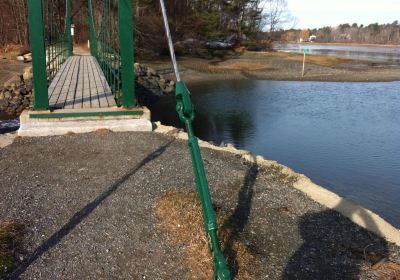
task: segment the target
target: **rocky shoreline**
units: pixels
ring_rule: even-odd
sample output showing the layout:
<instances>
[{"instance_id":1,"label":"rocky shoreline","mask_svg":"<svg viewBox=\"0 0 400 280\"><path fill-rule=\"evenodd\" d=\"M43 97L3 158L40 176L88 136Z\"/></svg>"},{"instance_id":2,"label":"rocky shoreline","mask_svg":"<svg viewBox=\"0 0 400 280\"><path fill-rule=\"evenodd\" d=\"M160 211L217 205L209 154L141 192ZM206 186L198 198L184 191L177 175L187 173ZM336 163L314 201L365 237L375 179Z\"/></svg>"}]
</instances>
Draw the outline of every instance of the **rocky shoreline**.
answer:
<instances>
[{"instance_id":1,"label":"rocky shoreline","mask_svg":"<svg viewBox=\"0 0 400 280\"><path fill-rule=\"evenodd\" d=\"M22 113L23 110L32 106L33 98L33 86L32 77L30 69L23 74L16 77L2 86L4 87L0 89L0 112L11 118L18 116Z\"/></svg>"}]
</instances>

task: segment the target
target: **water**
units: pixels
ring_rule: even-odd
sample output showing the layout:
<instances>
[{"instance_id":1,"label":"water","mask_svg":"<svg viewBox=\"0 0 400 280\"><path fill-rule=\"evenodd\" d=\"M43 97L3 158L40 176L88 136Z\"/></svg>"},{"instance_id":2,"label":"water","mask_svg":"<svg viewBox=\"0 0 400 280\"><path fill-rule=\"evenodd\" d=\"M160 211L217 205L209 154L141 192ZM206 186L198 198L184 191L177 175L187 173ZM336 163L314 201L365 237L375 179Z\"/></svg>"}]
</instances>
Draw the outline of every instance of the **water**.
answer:
<instances>
[{"instance_id":1,"label":"water","mask_svg":"<svg viewBox=\"0 0 400 280\"><path fill-rule=\"evenodd\" d=\"M192 85L191 89L198 113L195 125L196 132L201 139L216 142L233 143L236 147L246 149L289 166L298 172L305 174L317 183L341 195L378 213L394 225L400 228L400 185L399 181L400 169L400 82L384 83L338 83L263 81L224 81ZM180 124L174 112L174 98L166 98L161 100L152 107L153 120L159 120L165 124L179 126Z\"/></svg>"},{"instance_id":2,"label":"water","mask_svg":"<svg viewBox=\"0 0 400 280\"><path fill-rule=\"evenodd\" d=\"M347 58L357 60L361 60L377 62L385 62L396 65L400 64L400 47L395 48L381 47L353 46L328 45L312 44L303 44L287 43L289 44L275 43L274 48L280 51L302 53L304 48L309 49L309 53L313 55L332 56L343 58Z\"/></svg>"},{"instance_id":3,"label":"water","mask_svg":"<svg viewBox=\"0 0 400 280\"><path fill-rule=\"evenodd\" d=\"M18 130L20 123L19 124L19 119L9 119L9 116L6 115L1 112L0 113L0 134L6 133Z\"/></svg>"}]
</instances>

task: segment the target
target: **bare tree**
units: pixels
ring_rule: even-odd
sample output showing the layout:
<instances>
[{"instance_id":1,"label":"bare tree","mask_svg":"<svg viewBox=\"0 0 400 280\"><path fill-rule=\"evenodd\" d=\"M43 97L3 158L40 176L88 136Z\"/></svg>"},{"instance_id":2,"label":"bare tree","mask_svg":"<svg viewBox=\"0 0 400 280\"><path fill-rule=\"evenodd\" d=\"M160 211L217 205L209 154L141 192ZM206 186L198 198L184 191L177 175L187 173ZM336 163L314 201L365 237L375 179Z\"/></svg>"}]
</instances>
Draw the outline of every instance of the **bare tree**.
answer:
<instances>
[{"instance_id":1,"label":"bare tree","mask_svg":"<svg viewBox=\"0 0 400 280\"><path fill-rule=\"evenodd\" d=\"M293 23L296 21L292 16L289 10L287 0L265 0L263 8L264 10L264 15L265 25L267 29L270 33L277 31L282 28L284 24Z\"/></svg>"}]
</instances>

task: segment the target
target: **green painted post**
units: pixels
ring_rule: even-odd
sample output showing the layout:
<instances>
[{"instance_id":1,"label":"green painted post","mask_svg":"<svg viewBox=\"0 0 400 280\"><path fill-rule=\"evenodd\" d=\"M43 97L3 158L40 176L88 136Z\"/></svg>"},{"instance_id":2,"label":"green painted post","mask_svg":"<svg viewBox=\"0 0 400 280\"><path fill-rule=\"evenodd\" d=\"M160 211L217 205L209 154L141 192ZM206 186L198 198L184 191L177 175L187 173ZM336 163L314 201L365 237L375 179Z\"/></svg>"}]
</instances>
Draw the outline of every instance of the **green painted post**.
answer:
<instances>
[{"instance_id":1,"label":"green painted post","mask_svg":"<svg viewBox=\"0 0 400 280\"><path fill-rule=\"evenodd\" d=\"M93 12L93 7L92 0L89 0L88 2L89 16L89 20L90 38L90 49L92 56L96 57L96 59L98 59L97 50L97 43L94 23Z\"/></svg>"},{"instance_id":2,"label":"green painted post","mask_svg":"<svg viewBox=\"0 0 400 280\"><path fill-rule=\"evenodd\" d=\"M118 3L119 35L121 57L122 63L121 67L122 89L122 104L124 107L131 108L136 106L135 90L134 67L133 25L132 12L132 0L119 0Z\"/></svg>"},{"instance_id":3,"label":"green painted post","mask_svg":"<svg viewBox=\"0 0 400 280\"><path fill-rule=\"evenodd\" d=\"M190 93L183 81L178 81L176 85L176 109L180 119L185 125L188 135L188 143L191 156L193 169L196 180L197 189L201 203L205 229L208 236L211 242L211 247L214 258L214 273L213 280L231 280L232 278L228 267L220 248L217 234L218 226L215 213L213 207L207 179L199 145L198 140L193 131L192 123L195 117L194 107L191 101Z\"/></svg>"},{"instance_id":4,"label":"green painted post","mask_svg":"<svg viewBox=\"0 0 400 280\"><path fill-rule=\"evenodd\" d=\"M28 0L28 14L29 22L30 40L32 52L33 79L34 81L34 110L48 110L49 106L48 97L48 92L46 74L46 55L44 33L43 12L42 5L42 1L34 0Z\"/></svg>"},{"instance_id":5,"label":"green painted post","mask_svg":"<svg viewBox=\"0 0 400 280\"><path fill-rule=\"evenodd\" d=\"M71 29L71 23L72 25L71 18L71 0L67 0L66 3L66 29L68 44L68 56L72 56L73 54L73 43Z\"/></svg>"}]
</instances>

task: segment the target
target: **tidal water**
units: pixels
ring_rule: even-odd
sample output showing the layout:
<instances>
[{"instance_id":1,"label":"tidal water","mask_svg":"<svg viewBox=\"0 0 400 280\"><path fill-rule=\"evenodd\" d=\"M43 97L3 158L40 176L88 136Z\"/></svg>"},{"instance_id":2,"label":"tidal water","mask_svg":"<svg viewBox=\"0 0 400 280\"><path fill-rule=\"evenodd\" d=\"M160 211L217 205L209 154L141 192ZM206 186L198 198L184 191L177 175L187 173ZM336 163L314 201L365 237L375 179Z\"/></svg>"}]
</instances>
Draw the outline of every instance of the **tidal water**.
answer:
<instances>
[{"instance_id":1,"label":"tidal water","mask_svg":"<svg viewBox=\"0 0 400 280\"><path fill-rule=\"evenodd\" d=\"M197 110L195 130L199 138L216 143L233 143L236 147L246 149L282 163L309 177L315 182L333 191L346 198L372 210L400 229L400 82L382 83L334 83L312 82L262 81L222 81L218 82L194 84L190 87ZM154 120L168 125L181 126L174 110L174 98L163 98L151 107Z\"/></svg>"},{"instance_id":2,"label":"tidal water","mask_svg":"<svg viewBox=\"0 0 400 280\"><path fill-rule=\"evenodd\" d=\"M400 47L396 48L380 47L356 46L346 46L323 44L299 44L291 43L285 44L279 43L275 43L274 46L275 49L280 51L302 53L305 48L309 50L309 54L313 55L332 56L343 58L347 58L357 60L361 60L377 62L384 62L396 65L400 64Z\"/></svg>"}]
</instances>

